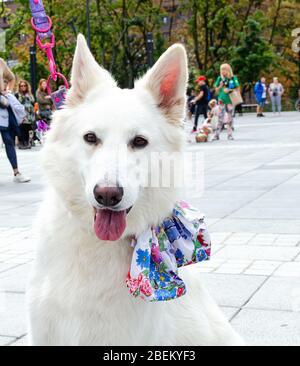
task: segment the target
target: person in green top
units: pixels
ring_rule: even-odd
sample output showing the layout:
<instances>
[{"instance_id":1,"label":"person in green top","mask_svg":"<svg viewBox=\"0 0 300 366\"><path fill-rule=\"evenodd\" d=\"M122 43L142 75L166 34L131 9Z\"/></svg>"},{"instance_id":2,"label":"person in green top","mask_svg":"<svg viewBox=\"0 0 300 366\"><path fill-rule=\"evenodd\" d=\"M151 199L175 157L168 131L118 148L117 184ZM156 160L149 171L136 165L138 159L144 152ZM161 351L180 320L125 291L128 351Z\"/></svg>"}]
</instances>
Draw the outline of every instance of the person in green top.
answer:
<instances>
[{"instance_id":1,"label":"person in green top","mask_svg":"<svg viewBox=\"0 0 300 366\"><path fill-rule=\"evenodd\" d=\"M225 104L227 116L226 115L227 127L229 130L228 139L233 140L232 132L233 116L233 110L234 110L230 96L230 94L234 89L239 88L240 85L237 77L233 73L231 66L228 64L222 64L220 68L220 75L215 82L214 85L216 93L218 96L218 100L222 101Z\"/></svg>"}]
</instances>

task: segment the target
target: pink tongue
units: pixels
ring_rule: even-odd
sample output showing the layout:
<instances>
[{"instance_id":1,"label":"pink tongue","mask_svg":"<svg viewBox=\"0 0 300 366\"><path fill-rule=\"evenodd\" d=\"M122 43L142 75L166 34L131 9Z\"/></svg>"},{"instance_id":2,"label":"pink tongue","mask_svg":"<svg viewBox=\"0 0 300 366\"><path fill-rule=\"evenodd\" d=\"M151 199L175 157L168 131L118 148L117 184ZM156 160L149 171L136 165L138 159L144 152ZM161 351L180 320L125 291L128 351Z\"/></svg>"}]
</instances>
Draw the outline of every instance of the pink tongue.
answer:
<instances>
[{"instance_id":1,"label":"pink tongue","mask_svg":"<svg viewBox=\"0 0 300 366\"><path fill-rule=\"evenodd\" d=\"M126 210L120 211L113 211L106 209L100 209L102 210L97 210L94 223L94 229L96 234L99 239L104 240L115 241L119 239L123 233L126 227Z\"/></svg>"}]
</instances>

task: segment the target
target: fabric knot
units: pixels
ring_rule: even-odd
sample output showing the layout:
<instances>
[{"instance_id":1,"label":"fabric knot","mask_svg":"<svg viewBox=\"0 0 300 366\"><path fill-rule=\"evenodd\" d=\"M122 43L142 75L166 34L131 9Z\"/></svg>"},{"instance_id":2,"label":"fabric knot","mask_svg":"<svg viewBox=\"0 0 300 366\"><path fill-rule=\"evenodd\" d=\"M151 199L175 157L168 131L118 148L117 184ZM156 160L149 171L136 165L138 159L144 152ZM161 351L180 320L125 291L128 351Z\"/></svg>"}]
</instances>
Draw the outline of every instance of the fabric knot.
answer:
<instances>
[{"instance_id":1,"label":"fabric knot","mask_svg":"<svg viewBox=\"0 0 300 366\"><path fill-rule=\"evenodd\" d=\"M162 224L145 230L139 237L132 241L134 248L131 266L126 279L126 283L131 294L136 297L140 297L147 301L165 301L177 298L183 296L186 292L186 288L184 282L178 275L178 267L200 262L210 258L211 243L209 234L204 219L204 215L184 201L179 201L175 206L171 216L163 220Z\"/></svg>"}]
</instances>

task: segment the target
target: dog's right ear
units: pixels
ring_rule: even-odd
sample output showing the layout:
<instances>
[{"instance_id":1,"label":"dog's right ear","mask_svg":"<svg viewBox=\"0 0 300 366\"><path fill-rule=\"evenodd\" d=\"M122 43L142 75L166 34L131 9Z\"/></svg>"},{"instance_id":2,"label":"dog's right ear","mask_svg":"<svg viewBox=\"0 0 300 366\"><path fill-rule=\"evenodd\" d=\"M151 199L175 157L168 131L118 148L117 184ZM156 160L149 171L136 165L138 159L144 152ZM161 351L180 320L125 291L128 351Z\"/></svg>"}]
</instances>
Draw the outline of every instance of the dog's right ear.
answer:
<instances>
[{"instance_id":1,"label":"dog's right ear","mask_svg":"<svg viewBox=\"0 0 300 366\"><path fill-rule=\"evenodd\" d=\"M77 43L72 67L71 78L71 89L67 92L66 105L70 107L76 106L83 102L89 91L91 91L95 86L102 87L104 91L108 88L117 86L109 72L104 69L98 64L88 48L86 41L83 35L79 34L77 38Z\"/></svg>"}]
</instances>

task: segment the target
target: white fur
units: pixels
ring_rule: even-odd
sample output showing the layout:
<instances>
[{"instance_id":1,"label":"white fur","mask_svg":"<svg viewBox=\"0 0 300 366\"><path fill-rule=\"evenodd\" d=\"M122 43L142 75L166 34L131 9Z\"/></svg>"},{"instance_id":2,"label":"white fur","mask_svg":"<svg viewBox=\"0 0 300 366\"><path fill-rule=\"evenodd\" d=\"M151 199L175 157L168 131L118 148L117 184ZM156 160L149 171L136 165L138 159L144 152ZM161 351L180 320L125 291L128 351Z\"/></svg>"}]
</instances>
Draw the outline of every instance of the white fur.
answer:
<instances>
[{"instance_id":1,"label":"white fur","mask_svg":"<svg viewBox=\"0 0 300 366\"><path fill-rule=\"evenodd\" d=\"M125 171L133 168L135 154L148 154L154 151L183 151L183 137L180 123L184 108L187 77L186 54L182 45L174 45L161 57L154 67L138 82L134 90L122 90L118 88L110 75L97 64L87 48L84 38L79 35L72 73L72 88L68 95L65 109L55 112L54 120L43 151L43 165L49 184L36 226L38 241L35 261L27 294L30 342L35 345L239 345L243 343L204 288L199 274L193 266L182 269L181 274L187 285L187 294L180 299L159 303L148 303L129 294L125 281L132 255L130 240L131 235L137 235L152 224L156 224L170 212L179 195L175 189L143 188L129 184L124 190L124 198L120 204L120 210L134 205L127 218L127 227L121 239L116 242L103 242L98 239L93 230L93 206L97 205L91 192L94 185L105 180L106 167L115 165L113 159L109 161L110 152L125 144L136 134L141 134L149 138L149 146L138 152L130 151ZM83 134L92 130L101 138L102 144L96 147L88 145L83 141ZM161 96L160 88L168 76L172 86L171 92ZM115 180L122 180L121 176L116 173Z\"/></svg>"}]
</instances>

